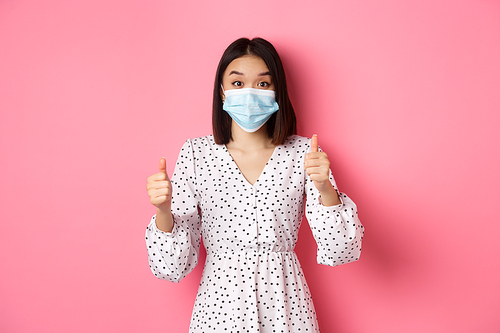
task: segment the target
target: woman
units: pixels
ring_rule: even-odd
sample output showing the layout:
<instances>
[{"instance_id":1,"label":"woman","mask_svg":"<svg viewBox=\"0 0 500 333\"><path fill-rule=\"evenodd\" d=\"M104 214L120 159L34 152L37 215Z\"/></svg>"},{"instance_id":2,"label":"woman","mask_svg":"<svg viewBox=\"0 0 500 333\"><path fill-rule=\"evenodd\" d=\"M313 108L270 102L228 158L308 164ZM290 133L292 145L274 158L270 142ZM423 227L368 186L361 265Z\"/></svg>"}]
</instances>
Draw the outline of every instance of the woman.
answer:
<instances>
[{"instance_id":1,"label":"woman","mask_svg":"<svg viewBox=\"0 0 500 333\"><path fill-rule=\"evenodd\" d=\"M181 149L172 180L168 179L164 158L160 160L159 172L148 179L148 193L157 210L145 232L151 271L159 278L177 282L187 275L197 264L201 235L207 252L206 262L191 318L190 332L319 332L316 316L311 296L294 249L304 211L318 246L317 263L334 266L358 260L360 253L363 228L358 218L355 204L344 194L338 194L330 170L328 156L319 150L317 136L310 139L296 135L296 119L288 94L283 66L274 47L267 40L241 38L232 43L225 51L219 63L215 80L213 108L213 135L187 140Z\"/></svg>"}]
</instances>

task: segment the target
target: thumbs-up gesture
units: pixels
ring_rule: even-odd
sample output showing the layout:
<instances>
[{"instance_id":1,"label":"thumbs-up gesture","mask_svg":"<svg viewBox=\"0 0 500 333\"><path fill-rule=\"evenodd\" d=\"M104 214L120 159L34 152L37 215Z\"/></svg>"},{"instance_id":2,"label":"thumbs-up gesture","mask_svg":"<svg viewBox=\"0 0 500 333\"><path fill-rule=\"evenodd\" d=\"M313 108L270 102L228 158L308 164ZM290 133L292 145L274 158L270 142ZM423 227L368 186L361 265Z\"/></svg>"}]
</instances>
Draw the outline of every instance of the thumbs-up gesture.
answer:
<instances>
[{"instance_id":1,"label":"thumbs-up gesture","mask_svg":"<svg viewBox=\"0 0 500 333\"><path fill-rule=\"evenodd\" d=\"M166 170L166 162L165 158L161 158L159 165L159 172L149 177L147 181L147 186L148 194L150 198L150 202L159 209L166 211L170 211L170 208L172 196L172 186Z\"/></svg>"},{"instance_id":2,"label":"thumbs-up gesture","mask_svg":"<svg viewBox=\"0 0 500 333\"><path fill-rule=\"evenodd\" d=\"M323 205L330 206L341 203L337 193L329 179L330 162L326 153L319 151L318 138L316 134L314 134L311 140L311 152L306 155L304 164L306 172L313 181L316 188L317 188L321 195Z\"/></svg>"}]
</instances>

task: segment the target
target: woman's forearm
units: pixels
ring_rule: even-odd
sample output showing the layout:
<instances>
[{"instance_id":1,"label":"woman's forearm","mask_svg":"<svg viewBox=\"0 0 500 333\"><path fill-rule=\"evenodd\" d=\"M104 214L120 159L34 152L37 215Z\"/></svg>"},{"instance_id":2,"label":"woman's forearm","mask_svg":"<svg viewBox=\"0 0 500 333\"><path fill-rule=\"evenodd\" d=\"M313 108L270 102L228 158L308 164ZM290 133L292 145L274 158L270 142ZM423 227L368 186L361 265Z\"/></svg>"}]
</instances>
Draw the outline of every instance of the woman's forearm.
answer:
<instances>
[{"instance_id":1,"label":"woman's forearm","mask_svg":"<svg viewBox=\"0 0 500 333\"><path fill-rule=\"evenodd\" d=\"M166 232L171 232L173 228L174 224L174 223L170 207L167 207L167 209L157 209L156 220L156 225L159 230Z\"/></svg>"},{"instance_id":2,"label":"woman's forearm","mask_svg":"<svg viewBox=\"0 0 500 333\"><path fill-rule=\"evenodd\" d=\"M324 206L332 206L337 205L342 203L339 197L337 192L333 186L329 187L328 188L328 189L322 192L320 192L321 196L321 201Z\"/></svg>"}]
</instances>

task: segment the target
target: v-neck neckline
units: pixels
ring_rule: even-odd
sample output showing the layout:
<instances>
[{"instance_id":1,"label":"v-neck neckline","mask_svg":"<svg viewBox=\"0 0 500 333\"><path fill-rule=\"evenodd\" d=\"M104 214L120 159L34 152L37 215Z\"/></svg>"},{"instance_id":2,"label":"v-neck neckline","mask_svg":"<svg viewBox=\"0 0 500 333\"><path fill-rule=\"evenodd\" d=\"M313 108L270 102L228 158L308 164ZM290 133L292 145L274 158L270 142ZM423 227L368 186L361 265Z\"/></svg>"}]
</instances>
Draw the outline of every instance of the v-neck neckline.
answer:
<instances>
[{"instance_id":1,"label":"v-neck neckline","mask_svg":"<svg viewBox=\"0 0 500 333\"><path fill-rule=\"evenodd\" d=\"M261 179L265 173L266 170L271 161L273 160L279 146L275 146L273 151L270 157L264 166L254 184L251 184L245 176L232 156L227 147L226 144L222 145L225 151L231 160L234 166L237 170L242 179L249 185L253 187L257 186L260 182Z\"/></svg>"}]
</instances>

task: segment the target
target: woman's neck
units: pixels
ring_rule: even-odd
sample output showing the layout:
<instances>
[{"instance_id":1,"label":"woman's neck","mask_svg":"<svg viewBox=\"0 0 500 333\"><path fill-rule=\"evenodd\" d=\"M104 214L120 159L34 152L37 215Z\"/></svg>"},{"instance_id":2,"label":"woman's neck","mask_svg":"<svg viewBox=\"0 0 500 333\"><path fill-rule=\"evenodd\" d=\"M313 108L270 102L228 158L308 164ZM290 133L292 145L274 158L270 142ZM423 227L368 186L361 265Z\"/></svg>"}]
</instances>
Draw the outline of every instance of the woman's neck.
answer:
<instances>
[{"instance_id":1,"label":"woman's neck","mask_svg":"<svg viewBox=\"0 0 500 333\"><path fill-rule=\"evenodd\" d=\"M276 146L271 143L272 139L268 137L266 125L262 126L259 130L249 133L240 128L233 120L231 129L232 133L232 140L226 145L228 148L232 148L241 150L250 151L273 148Z\"/></svg>"}]
</instances>

